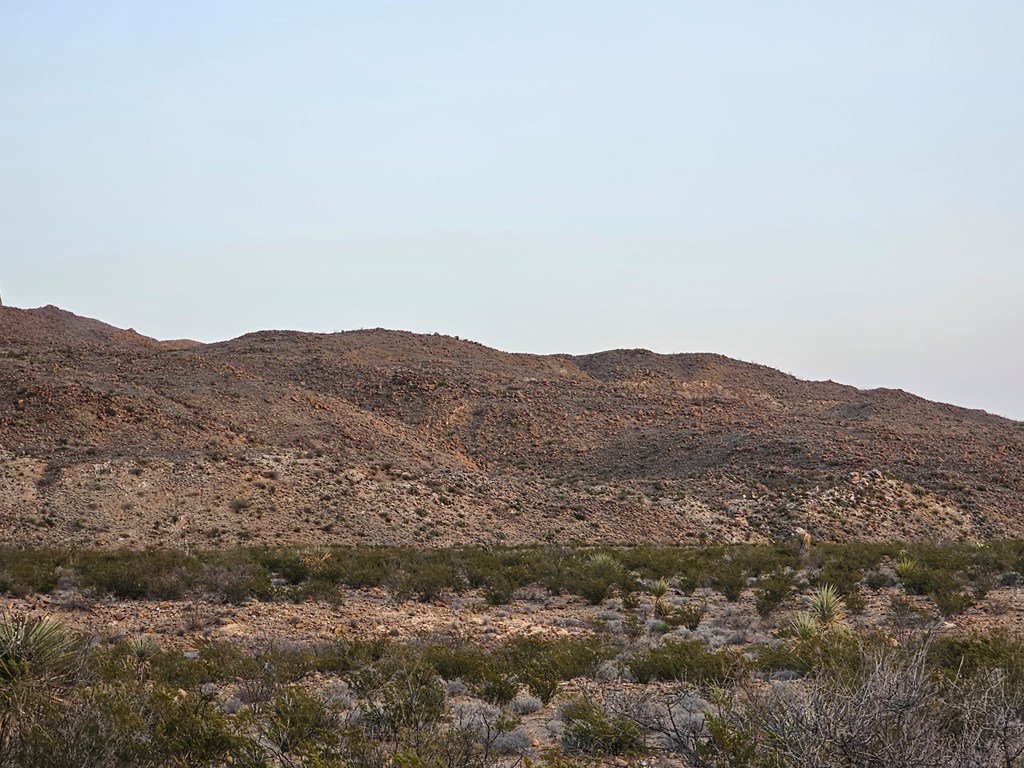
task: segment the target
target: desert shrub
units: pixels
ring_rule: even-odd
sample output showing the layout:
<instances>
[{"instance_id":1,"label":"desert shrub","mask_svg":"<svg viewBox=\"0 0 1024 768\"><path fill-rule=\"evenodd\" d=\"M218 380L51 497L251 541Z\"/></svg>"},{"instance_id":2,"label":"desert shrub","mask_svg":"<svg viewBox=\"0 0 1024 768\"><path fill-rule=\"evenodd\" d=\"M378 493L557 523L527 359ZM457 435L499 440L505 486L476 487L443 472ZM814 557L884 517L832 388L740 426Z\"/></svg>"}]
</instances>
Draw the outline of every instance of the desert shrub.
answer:
<instances>
[{"instance_id":1,"label":"desert shrub","mask_svg":"<svg viewBox=\"0 0 1024 768\"><path fill-rule=\"evenodd\" d=\"M82 586L123 599L143 598L146 593L146 585L145 581L148 569L139 565L138 558L127 558L124 553L94 553L83 553L79 566L82 572Z\"/></svg>"},{"instance_id":2,"label":"desert shrub","mask_svg":"<svg viewBox=\"0 0 1024 768\"><path fill-rule=\"evenodd\" d=\"M756 578L764 575L784 572L786 568L794 569L800 566L799 559L791 547L785 544L757 545L744 544L730 547L728 551L729 558L743 573Z\"/></svg>"},{"instance_id":3,"label":"desert shrub","mask_svg":"<svg viewBox=\"0 0 1024 768\"><path fill-rule=\"evenodd\" d=\"M944 636L936 638L927 646L929 661L938 668L949 674L956 674L972 677L998 669L1014 685L1024 689L1024 643L1001 632L966 636Z\"/></svg>"},{"instance_id":4,"label":"desert shrub","mask_svg":"<svg viewBox=\"0 0 1024 768\"><path fill-rule=\"evenodd\" d=\"M73 690L64 696L59 706L45 707L36 712L30 723L25 723L13 740L7 740L0 764L29 768L80 768L84 766L128 766L140 768L156 765L146 721L143 717L144 701L141 689L135 687L111 686L83 687Z\"/></svg>"},{"instance_id":5,"label":"desert shrub","mask_svg":"<svg viewBox=\"0 0 1024 768\"><path fill-rule=\"evenodd\" d=\"M472 693L483 700L500 707L508 705L515 697L519 691L520 685L516 675L510 671L494 667L487 667L478 678L469 684L469 688Z\"/></svg>"},{"instance_id":6,"label":"desert shrub","mask_svg":"<svg viewBox=\"0 0 1024 768\"><path fill-rule=\"evenodd\" d=\"M366 712L365 716L372 733L387 738L396 738L403 730L421 731L439 721L445 715L445 693L433 669L424 663L404 660L375 671L378 678L370 685L365 677L356 683L363 695L371 695L376 707Z\"/></svg>"},{"instance_id":7,"label":"desert shrub","mask_svg":"<svg viewBox=\"0 0 1024 768\"><path fill-rule=\"evenodd\" d=\"M250 561L258 566L269 574L274 574L291 585L299 585L310 576L310 564L299 550L290 548L284 549L263 547L250 550L247 554Z\"/></svg>"},{"instance_id":8,"label":"desert shrub","mask_svg":"<svg viewBox=\"0 0 1024 768\"><path fill-rule=\"evenodd\" d=\"M283 691L272 703L269 718L262 730L266 739L272 746L275 754L285 765L291 764L289 757L301 759L325 759L335 756L334 748L338 742L339 717L318 698L301 687L293 686Z\"/></svg>"},{"instance_id":9,"label":"desert shrub","mask_svg":"<svg viewBox=\"0 0 1024 768\"><path fill-rule=\"evenodd\" d=\"M540 711L544 706L542 700L535 696L529 696L523 695L515 698L510 704L510 708L515 714L522 715L531 714Z\"/></svg>"},{"instance_id":10,"label":"desert shrub","mask_svg":"<svg viewBox=\"0 0 1024 768\"><path fill-rule=\"evenodd\" d=\"M674 606L664 617L664 621L671 626L683 626L692 631L697 629L707 611L707 607L705 603L696 601L691 601L678 606Z\"/></svg>"},{"instance_id":11,"label":"desert shrub","mask_svg":"<svg viewBox=\"0 0 1024 768\"><path fill-rule=\"evenodd\" d=\"M335 582L319 577L314 577L291 589L288 595L293 602L300 602L311 599L324 601L336 604L343 603L343 597Z\"/></svg>"},{"instance_id":12,"label":"desert shrub","mask_svg":"<svg viewBox=\"0 0 1024 768\"><path fill-rule=\"evenodd\" d=\"M858 615L863 614L867 607L867 603L863 593L859 587L855 587L854 589L847 593L843 599L849 613Z\"/></svg>"},{"instance_id":13,"label":"desert shrub","mask_svg":"<svg viewBox=\"0 0 1024 768\"><path fill-rule=\"evenodd\" d=\"M786 599L793 587L793 576L787 573L775 573L760 580L755 588L755 598L756 608L761 617L766 617Z\"/></svg>"},{"instance_id":14,"label":"desert shrub","mask_svg":"<svg viewBox=\"0 0 1024 768\"><path fill-rule=\"evenodd\" d=\"M848 594L854 590L867 572L878 567L885 558L894 556L899 550L899 544L862 543L849 543L843 544L823 543L815 547L815 555L821 565L815 578L815 585L832 584L842 596Z\"/></svg>"},{"instance_id":15,"label":"desert shrub","mask_svg":"<svg viewBox=\"0 0 1024 768\"><path fill-rule=\"evenodd\" d=\"M347 547L331 549L331 558L320 571L320 577L358 589L379 586L384 584L390 572L393 556L388 548L372 547Z\"/></svg>"},{"instance_id":16,"label":"desert shrub","mask_svg":"<svg viewBox=\"0 0 1024 768\"><path fill-rule=\"evenodd\" d=\"M478 647L464 646L453 648L435 645L425 648L421 654L422 660L431 666L438 675L447 680L461 679L474 695L486 701L499 706L507 705L518 693L519 683L515 673L501 654L489 653Z\"/></svg>"},{"instance_id":17,"label":"desert shrub","mask_svg":"<svg viewBox=\"0 0 1024 768\"><path fill-rule=\"evenodd\" d=\"M765 645L757 647L751 664L752 668L764 672L791 671L804 674L810 671L813 662L812 655L808 652L805 640L803 645L787 643L769 646Z\"/></svg>"},{"instance_id":18,"label":"desert shrub","mask_svg":"<svg viewBox=\"0 0 1024 768\"><path fill-rule=\"evenodd\" d=\"M720 568L711 578L711 586L720 592L731 602L738 600L746 586L747 580L741 564L736 561L722 563Z\"/></svg>"},{"instance_id":19,"label":"desert shrub","mask_svg":"<svg viewBox=\"0 0 1024 768\"><path fill-rule=\"evenodd\" d=\"M232 566L208 568L202 577L206 588L221 596L229 602L237 604L252 599L266 600L273 597L274 591L269 570L256 563L244 563Z\"/></svg>"},{"instance_id":20,"label":"desert shrub","mask_svg":"<svg viewBox=\"0 0 1024 768\"><path fill-rule=\"evenodd\" d=\"M439 645L431 645L423 649L421 653L422 660L431 666L440 677L447 680L460 679L467 683L479 680L484 676L487 670L493 668L495 661L489 653L477 646L461 645L454 647Z\"/></svg>"},{"instance_id":21,"label":"desert shrub","mask_svg":"<svg viewBox=\"0 0 1024 768\"><path fill-rule=\"evenodd\" d=\"M24 550L9 548L0 548L0 593L5 593L17 597L24 597L31 594L52 592L58 585L57 569L67 563L68 558L66 554L52 550Z\"/></svg>"},{"instance_id":22,"label":"desert shrub","mask_svg":"<svg viewBox=\"0 0 1024 768\"><path fill-rule=\"evenodd\" d=\"M489 605L495 606L508 604L512 600L516 587L514 581L500 574L489 579L484 586L484 598Z\"/></svg>"},{"instance_id":23,"label":"desert shrub","mask_svg":"<svg viewBox=\"0 0 1024 768\"><path fill-rule=\"evenodd\" d=\"M892 584L890 574L882 570L872 570L867 572L864 578L864 585L873 591L877 591Z\"/></svg>"},{"instance_id":24,"label":"desert shrub","mask_svg":"<svg viewBox=\"0 0 1024 768\"><path fill-rule=\"evenodd\" d=\"M884 768L931 765L936 768L989 767L1012 765L1024 750L1024 722L1020 719L1020 695L1006 688L998 677L973 680L932 674L926 649L871 645L860 650L855 667L836 676L831 669L821 672L796 691L780 688L768 689L742 701L734 699L708 718L708 738L701 743L703 764L782 768L815 765L877 766Z\"/></svg>"},{"instance_id":25,"label":"desert shrub","mask_svg":"<svg viewBox=\"0 0 1024 768\"><path fill-rule=\"evenodd\" d=\"M504 755L524 755L531 751L533 744L533 738L529 731L522 727L515 727L510 730L498 732L491 741L491 746L496 753Z\"/></svg>"},{"instance_id":26,"label":"desert shrub","mask_svg":"<svg viewBox=\"0 0 1024 768\"><path fill-rule=\"evenodd\" d=\"M230 723L209 697L192 694L181 696L167 689L157 689L149 698L142 716L148 721L151 741L150 747L158 765L179 764L194 766L219 766L225 764L242 746L244 738L233 730Z\"/></svg>"},{"instance_id":27,"label":"desert shrub","mask_svg":"<svg viewBox=\"0 0 1024 768\"><path fill-rule=\"evenodd\" d=\"M709 651L700 640L678 640L672 639L657 647L636 653L628 662L627 666L632 675L640 682L683 680L698 684L719 685L733 678L737 670L737 661L730 653Z\"/></svg>"},{"instance_id":28,"label":"desert shrub","mask_svg":"<svg viewBox=\"0 0 1024 768\"><path fill-rule=\"evenodd\" d=\"M964 612L974 604L974 599L972 595L966 591L954 590L942 591L934 595L934 600L937 608L942 615L948 617L960 614Z\"/></svg>"},{"instance_id":29,"label":"desert shrub","mask_svg":"<svg viewBox=\"0 0 1024 768\"><path fill-rule=\"evenodd\" d=\"M87 552L77 555L75 566L81 575L81 586L123 599L151 598L156 599L179 599L193 586L200 565L196 559L177 552L156 550L152 551Z\"/></svg>"},{"instance_id":30,"label":"desert shrub","mask_svg":"<svg viewBox=\"0 0 1024 768\"><path fill-rule=\"evenodd\" d=\"M546 584L552 592L564 591L581 596L592 605L600 604L609 594L612 588L616 586L628 590L634 589L635 585L634 580L617 558L608 552L600 551L587 555L580 553L561 564L561 568L546 579Z\"/></svg>"},{"instance_id":31,"label":"desert shrub","mask_svg":"<svg viewBox=\"0 0 1024 768\"><path fill-rule=\"evenodd\" d=\"M916 595L935 595L957 591L959 585L952 573L916 563L914 566L898 571L904 586L908 593Z\"/></svg>"},{"instance_id":32,"label":"desert shrub","mask_svg":"<svg viewBox=\"0 0 1024 768\"><path fill-rule=\"evenodd\" d=\"M454 571L450 562L440 561L428 557L410 558L407 562L395 563L395 569L387 582L397 600L405 600L414 598L422 602L428 602L438 599L445 590L462 590L463 584Z\"/></svg>"},{"instance_id":33,"label":"desert shrub","mask_svg":"<svg viewBox=\"0 0 1024 768\"><path fill-rule=\"evenodd\" d=\"M312 650L310 666L318 672L340 675L375 664L393 653L393 644L389 639L381 637L373 638L344 638L316 646Z\"/></svg>"},{"instance_id":34,"label":"desert shrub","mask_svg":"<svg viewBox=\"0 0 1024 768\"><path fill-rule=\"evenodd\" d=\"M533 636L511 638L506 642L501 651L510 669L517 671L520 680L527 685L532 693L548 704L553 697L560 682L585 677L592 677L601 663L614 657L618 651L598 638L557 638L549 639Z\"/></svg>"},{"instance_id":35,"label":"desert shrub","mask_svg":"<svg viewBox=\"0 0 1024 768\"><path fill-rule=\"evenodd\" d=\"M193 689L205 683L220 682L234 678L245 663L245 656L239 646L226 642L204 642L196 651L164 650L157 653L150 659L150 675L154 681L179 689Z\"/></svg>"},{"instance_id":36,"label":"desert shrub","mask_svg":"<svg viewBox=\"0 0 1024 768\"><path fill-rule=\"evenodd\" d=\"M565 727L563 734L563 746L567 751L591 755L628 755L642 753L644 746L644 737L643 730L634 720L622 715L609 713L595 702L578 699L565 703L561 712Z\"/></svg>"}]
</instances>

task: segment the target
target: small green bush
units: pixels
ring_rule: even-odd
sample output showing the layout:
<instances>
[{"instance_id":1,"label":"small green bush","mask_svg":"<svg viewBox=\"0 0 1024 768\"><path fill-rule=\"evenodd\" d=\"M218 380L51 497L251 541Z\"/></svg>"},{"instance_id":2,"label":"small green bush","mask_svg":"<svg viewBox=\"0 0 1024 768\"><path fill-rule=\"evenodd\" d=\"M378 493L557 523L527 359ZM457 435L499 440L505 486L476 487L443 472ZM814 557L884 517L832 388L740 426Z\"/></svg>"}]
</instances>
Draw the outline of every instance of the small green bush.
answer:
<instances>
[{"instance_id":1,"label":"small green bush","mask_svg":"<svg viewBox=\"0 0 1024 768\"><path fill-rule=\"evenodd\" d=\"M596 703L576 699L569 702L562 708L562 718L565 724L563 736L563 747L570 752L591 755L633 755L641 753L644 747L644 734L640 726L633 720L621 715L608 713Z\"/></svg>"},{"instance_id":2,"label":"small green bush","mask_svg":"<svg viewBox=\"0 0 1024 768\"><path fill-rule=\"evenodd\" d=\"M789 595L793 587L793 578L791 574L785 573L777 573L761 579L755 588L755 602L758 613L763 617L770 615Z\"/></svg>"},{"instance_id":3,"label":"small green bush","mask_svg":"<svg viewBox=\"0 0 1024 768\"><path fill-rule=\"evenodd\" d=\"M672 639L657 647L635 654L627 663L628 669L639 682L646 683L653 681L686 681L701 685L719 685L733 678L738 663L730 653L709 651L701 641L695 639L683 640Z\"/></svg>"}]
</instances>

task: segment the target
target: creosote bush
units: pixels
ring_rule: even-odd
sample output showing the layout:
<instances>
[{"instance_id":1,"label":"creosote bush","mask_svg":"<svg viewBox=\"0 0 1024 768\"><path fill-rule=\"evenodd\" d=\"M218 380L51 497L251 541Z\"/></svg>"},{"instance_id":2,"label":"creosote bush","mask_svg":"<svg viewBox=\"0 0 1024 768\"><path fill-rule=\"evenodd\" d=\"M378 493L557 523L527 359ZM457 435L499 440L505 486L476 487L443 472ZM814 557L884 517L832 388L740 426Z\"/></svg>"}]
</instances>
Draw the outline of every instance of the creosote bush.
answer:
<instances>
[{"instance_id":1,"label":"creosote bush","mask_svg":"<svg viewBox=\"0 0 1024 768\"><path fill-rule=\"evenodd\" d=\"M433 601L447 593L479 588L491 604L506 604L526 585L542 585L551 592L577 595L594 605L617 593L628 597L644 584L656 584L660 579L685 595L699 586L711 586L731 600L738 600L752 579L759 612L767 616L788 596L790 576L803 566L798 552L789 544L686 547L645 546L591 549L545 546L515 548L475 547L429 550L406 547L258 547L185 553L168 551L110 552L0 548L0 593L16 596L53 592L64 582L99 597L175 599L202 593L234 602L269 600L341 599L339 589L387 586L398 599ZM861 585L875 590L887 583L880 571L892 568L909 594L931 596L946 615L966 609L1008 574L1024 572L1024 541L994 541L979 547L971 544L818 544L810 554L815 585L831 584L841 596L853 595ZM654 596L661 608L669 606L669 593Z\"/></svg>"}]
</instances>

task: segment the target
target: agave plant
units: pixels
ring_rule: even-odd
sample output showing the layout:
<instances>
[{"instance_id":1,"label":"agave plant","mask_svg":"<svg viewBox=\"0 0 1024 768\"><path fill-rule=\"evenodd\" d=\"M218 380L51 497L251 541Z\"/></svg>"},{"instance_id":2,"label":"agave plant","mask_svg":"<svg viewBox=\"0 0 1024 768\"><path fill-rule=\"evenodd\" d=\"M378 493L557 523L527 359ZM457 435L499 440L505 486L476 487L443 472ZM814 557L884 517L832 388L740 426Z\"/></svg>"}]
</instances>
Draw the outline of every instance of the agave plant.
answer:
<instances>
[{"instance_id":1,"label":"agave plant","mask_svg":"<svg viewBox=\"0 0 1024 768\"><path fill-rule=\"evenodd\" d=\"M817 588L809 599L809 612L823 628L828 628L841 622L847 613L845 604L835 587L829 583Z\"/></svg>"}]
</instances>

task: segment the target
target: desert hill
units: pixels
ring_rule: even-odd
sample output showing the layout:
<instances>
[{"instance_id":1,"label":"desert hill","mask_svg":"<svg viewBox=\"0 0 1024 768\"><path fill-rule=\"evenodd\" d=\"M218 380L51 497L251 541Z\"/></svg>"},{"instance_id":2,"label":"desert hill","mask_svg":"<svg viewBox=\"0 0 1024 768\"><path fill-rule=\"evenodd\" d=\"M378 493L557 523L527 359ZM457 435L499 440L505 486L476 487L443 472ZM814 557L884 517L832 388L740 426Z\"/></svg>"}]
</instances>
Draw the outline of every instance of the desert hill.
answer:
<instances>
[{"instance_id":1,"label":"desert hill","mask_svg":"<svg viewBox=\"0 0 1024 768\"><path fill-rule=\"evenodd\" d=\"M252 543L456 543L765 541L785 537L798 525L825 539L975 539L1024 534L1024 424L890 390L865 391L831 382L812 382L714 354L659 355L645 350L617 350L582 356L509 354L456 338L373 329L325 335L269 330L214 344L162 342L51 307L33 310L0 307L0 542L37 545L205 547Z\"/></svg>"}]
</instances>

